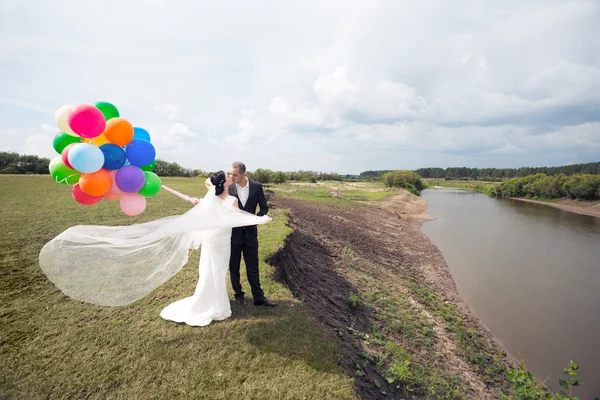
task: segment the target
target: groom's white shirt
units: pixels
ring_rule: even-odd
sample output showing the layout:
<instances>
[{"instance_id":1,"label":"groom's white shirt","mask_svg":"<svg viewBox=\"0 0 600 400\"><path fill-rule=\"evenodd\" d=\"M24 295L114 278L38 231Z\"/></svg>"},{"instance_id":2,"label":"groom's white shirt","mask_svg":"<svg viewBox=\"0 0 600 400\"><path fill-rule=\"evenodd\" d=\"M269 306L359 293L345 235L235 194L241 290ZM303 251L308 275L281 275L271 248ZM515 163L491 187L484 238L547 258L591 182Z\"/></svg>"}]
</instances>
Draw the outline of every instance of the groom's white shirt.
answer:
<instances>
[{"instance_id":1,"label":"groom's white shirt","mask_svg":"<svg viewBox=\"0 0 600 400\"><path fill-rule=\"evenodd\" d=\"M242 206L245 206L249 196L249 190L250 182L248 179L247 182L245 186L243 187L237 183L235 184L236 186L238 197Z\"/></svg>"}]
</instances>

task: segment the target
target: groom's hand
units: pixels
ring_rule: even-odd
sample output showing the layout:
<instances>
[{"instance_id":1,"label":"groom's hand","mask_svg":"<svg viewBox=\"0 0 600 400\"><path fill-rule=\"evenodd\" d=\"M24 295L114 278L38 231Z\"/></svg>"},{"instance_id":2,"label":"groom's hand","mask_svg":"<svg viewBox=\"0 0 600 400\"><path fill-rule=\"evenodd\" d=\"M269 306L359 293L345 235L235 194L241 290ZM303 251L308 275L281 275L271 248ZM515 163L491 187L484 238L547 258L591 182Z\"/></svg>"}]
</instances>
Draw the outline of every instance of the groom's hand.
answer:
<instances>
[{"instance_id":1,"label":"groom's hand","mask_svg":"<svg viewBox=\"0 0 600 400\"><path fill-rule=\"evenodd\" d=\"M210 182L210 178L207 178L205 181L205 186L208 190L212 185L213 187L211 180Z\"/></svg>"}]
</instances>

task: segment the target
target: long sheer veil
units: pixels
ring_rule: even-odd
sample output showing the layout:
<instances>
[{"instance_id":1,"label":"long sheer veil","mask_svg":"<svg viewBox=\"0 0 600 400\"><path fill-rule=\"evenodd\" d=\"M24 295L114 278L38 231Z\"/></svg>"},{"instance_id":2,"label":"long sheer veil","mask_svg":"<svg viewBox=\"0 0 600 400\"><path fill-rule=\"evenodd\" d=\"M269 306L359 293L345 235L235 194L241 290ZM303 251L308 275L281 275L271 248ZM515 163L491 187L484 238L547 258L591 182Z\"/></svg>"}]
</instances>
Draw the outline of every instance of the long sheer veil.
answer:
<instances>
[{"instance_id":1,"label":"long sheer veil","mask_svg":"<svg viewBox=\"0 0 600 400\"><path fill-rule=\"evenodd\" d=\"M215 195L215 189L211 188L198 205L182 215L168 217L141 224L126 226L100 226L82 225L71 227L54 238L43 247L39 256L40 267L49 279L66 295L76 300L104 306L119 306L129 304L143 297L178 273L187 262L190 250L196 248L203 242L210 240L215 230L268 223L272 219L266 216L259 217L235 208Z\"/></svg>"}]
</instances>

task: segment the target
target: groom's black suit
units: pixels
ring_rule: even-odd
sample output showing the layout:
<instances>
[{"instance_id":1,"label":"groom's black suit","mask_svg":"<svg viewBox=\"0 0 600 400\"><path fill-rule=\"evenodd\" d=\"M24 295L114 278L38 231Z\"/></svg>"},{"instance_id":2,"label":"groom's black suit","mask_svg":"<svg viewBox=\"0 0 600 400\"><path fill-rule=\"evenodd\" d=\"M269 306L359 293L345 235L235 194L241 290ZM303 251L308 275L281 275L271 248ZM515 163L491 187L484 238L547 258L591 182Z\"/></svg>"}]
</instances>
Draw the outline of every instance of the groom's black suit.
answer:
<instances>
[{"instance_id":1,"label":"groom's black suit","mask_svg":"<svg viewBox=\"0 0 600 400\"><path fill-rule=\"evenodd\" d=\"M247 277L250 284L253 297L255 302L264 300L264 293L260 285L258 251L258 232L256 224L251 226L232 228L231 248L230 265L229 263L231 282L236 298L243 298L244 294L240 280L240 265L242 253L243 254L247 272ZM266 215L268 211L268 206L262 186L259 182L249 181L249 195L246 202L243 206L237 193L237 185L234 184L229 186L229 194L237 198L239 208L254 215L258 205L259 209L258 216Z\"/></svg>"}]
</instances>

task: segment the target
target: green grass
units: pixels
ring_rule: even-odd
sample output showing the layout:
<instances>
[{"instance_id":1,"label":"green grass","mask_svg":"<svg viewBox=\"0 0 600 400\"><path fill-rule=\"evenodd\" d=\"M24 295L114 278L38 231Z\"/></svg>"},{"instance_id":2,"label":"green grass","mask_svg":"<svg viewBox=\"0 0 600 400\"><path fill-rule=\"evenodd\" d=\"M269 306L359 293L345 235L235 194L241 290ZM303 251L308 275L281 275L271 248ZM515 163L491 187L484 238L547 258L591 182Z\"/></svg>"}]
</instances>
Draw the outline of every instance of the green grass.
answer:
<instances>
[{"instance_id":1,"label":"green grass","mask_svg":"<svg viewBox=\"0 0 600 400\"><path fill-rule=\"evenodd\" d=\"M464 356L475 368L485 383L496 385L505 385L507 371L500 361L501 354L490 346L482 334L478 331L470 328L466 326L456 307L449 303L445 302L438 296L427 288L425 284L413 276L408 276L405 280L405 285L410 291L432 314L446 322L448 330L455 335L455 340L462 351Z\"/></svg>"},{"instance_id":2,"label":"green grass","mask_svg":"<svg viewBox=\"0 0 600 400\"><path fill-rule=\"evenodd\" d=\"M190 204L164 191L148 201L147 210L137 218L121 215L117 202L105 201L90 207L78 205L71 197L69 188L52 181L48 176L0 176L1 225L0 290L0 398L94 398L161 399L185 398L228 399L357 398L350 379L339 366L340 354L336 342L318 329L305 308L293 298L288 289L272 280L273 269L262 260L279 248L290 231L285 210L273 210L273 222L260 227L261 278L267 296L281 304L277 309L232 306L233 317L199 329L166 321L159 317L160 310L173 301L192 295L197 281L198 252L193 253L187 266L177 275L143 299L124 307L100 307L71 300L62 294L43 274L38 265L38 254L44 244L70 226L81 224L124 225L148 221L189 211ZM200 179L166 178L163 183L186 194L199 197L205 193Z\"/></svg>"},{"instance_id":3,"label":"green grass","mask_svg":"<svg viewBox=\"0 0 600 400\"><path fill-rule=\"evenodd\" d=\"M279 196L299 198L305 200L330 202L347 205L354 205L359 206L354 201L375 201L384 199L398 193L392 190L387 190L379 183L371 183L367 182L355 183L348 183L333 181L326 181L315 184L297 183L290 183L274 185L269 185L268 189L275 191Z\"/></svg>"},{"instance_id":4,"label":"green grass","mask_svg":"<svg viewBox=\"0 0 600 400\"><path fill-rule=\"evenodd\" d=\"M391 384L400 386L407 395L424 396L428 399L465 399L470 389L468 383L438 357L438 338L432 322L412 304L399 285L405 283L403 278L392 274L382 275L369 267L369 263L355 254L350 247L344 247L341 252L342 262L352 270L360 296L357 302L377 316L377 320L366 334L350 330L363 341L364 346L367 350L361 355L366 361L374 365L380 374Z\"/></svg>"},{"instance_id":5,"label":"green grass","mask_svg":"<svg viewBox=\"0 0 600 400\"><path fill-rule=\"evenodd\" d=\"M472 181L466 181L454 180L448 181L429 178L428 179L424 179L428 186L431 187L436 186L452 188L460 188L489 195L491 190L501 184L501 182Z\"/></svg>"},{"instance_id":6,"label":"green grass","mask_svg":"<svg viewBox=\"0 0 600 400\"><path fill-rule=\"evenodd\" d=\"M532 197L525 197L528 199L545 202L550 203L557 203L560 198L551 198L543 196L534 196ZM573 204L570 204L568 205L580 206L582 205Z\"/></svg>"}]
</instances>

